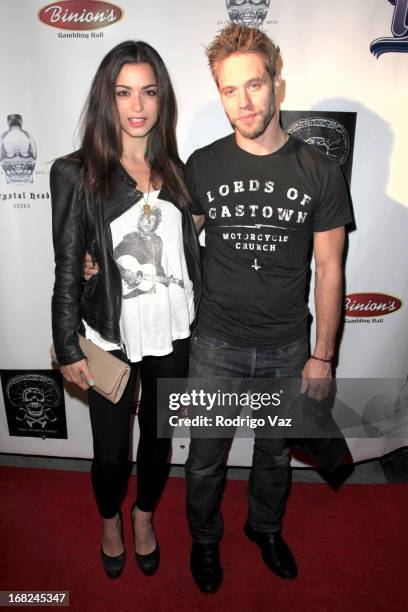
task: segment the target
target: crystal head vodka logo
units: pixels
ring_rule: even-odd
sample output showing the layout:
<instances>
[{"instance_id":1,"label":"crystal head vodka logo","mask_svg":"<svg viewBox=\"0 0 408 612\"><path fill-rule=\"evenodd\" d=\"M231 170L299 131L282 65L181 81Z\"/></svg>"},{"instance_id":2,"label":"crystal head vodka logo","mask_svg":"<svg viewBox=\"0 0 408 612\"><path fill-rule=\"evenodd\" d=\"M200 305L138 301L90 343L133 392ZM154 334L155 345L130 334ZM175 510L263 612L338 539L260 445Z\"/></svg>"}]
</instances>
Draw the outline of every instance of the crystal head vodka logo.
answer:
<instances>
[{"instance_id":1,"label":"crystal head vodka logo","mask_svg":"<svg viewBox=\"0 0 408 612\"><path fill-rule=\"evenodd\" d=\"M0 138L0 163L5 174L7 183L19 183L21 184L33 182L33 175L37 154L35 142L28 132L22 129L22 116L18 114L12 114L7 116L9 130L3 133Z\"/></svg>"},{"instance_id":2,"label":"crystal head vodka logo","mask_svg":"<svg viewBox=\"0 0 408 612\"><path fill-rule=\"evenodd\" d=\"M393 37L384 37L376 39L370 44L370 50L377 59L384 53L390 52L399 53L408 53L408 0L388 0L394 7L394 11L391 26L391 30Z\"/></svg>"},{"instance_id":3,"label":"crystal head vodka logo","mask_svg":"<svg viewBox=\"0 0 408 612\"><path fill-rule=\"evenodd\" d=\"M262 26L267 14L268 9L270 4L270 0L226 0L226 5L229 15L231 21L238 24L249 26Z\"/></svg>"}]
</instances>

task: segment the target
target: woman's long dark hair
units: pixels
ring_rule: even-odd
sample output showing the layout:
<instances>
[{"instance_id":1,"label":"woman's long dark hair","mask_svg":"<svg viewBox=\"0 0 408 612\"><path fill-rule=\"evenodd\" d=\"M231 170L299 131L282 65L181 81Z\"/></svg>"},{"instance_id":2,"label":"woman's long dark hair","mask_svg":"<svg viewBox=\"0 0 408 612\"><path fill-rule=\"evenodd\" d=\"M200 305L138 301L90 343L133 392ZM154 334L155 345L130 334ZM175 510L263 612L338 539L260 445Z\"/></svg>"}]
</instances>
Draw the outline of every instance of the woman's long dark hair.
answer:
<instances>
[{"instance_id":1,"label":"woman's long dark hair","mask_svg":"<svg viewBox=\"0 0 408 612\"><path fill-rule=\"evenodd\" d=\"M148 137L145 158L151 170L151 184L157 183L157 179L161 179L180 206L186 206L188 201L188 193L183 179L182 166L178 153L176 137L177 106L173 89L167 69L159 54L147 43L139 41L126 41L114 47L103 59L95 75L82 115L82 135L81 156L84 164L83 187L86 193L94 199L102 199L111 194L114 186L114 176L115 168L122 155L122 142L120 125L116 105L115 88L118 75L124 64L148 63L156 76L158 92L158 120Z\"/></svg>"}]
</instances>

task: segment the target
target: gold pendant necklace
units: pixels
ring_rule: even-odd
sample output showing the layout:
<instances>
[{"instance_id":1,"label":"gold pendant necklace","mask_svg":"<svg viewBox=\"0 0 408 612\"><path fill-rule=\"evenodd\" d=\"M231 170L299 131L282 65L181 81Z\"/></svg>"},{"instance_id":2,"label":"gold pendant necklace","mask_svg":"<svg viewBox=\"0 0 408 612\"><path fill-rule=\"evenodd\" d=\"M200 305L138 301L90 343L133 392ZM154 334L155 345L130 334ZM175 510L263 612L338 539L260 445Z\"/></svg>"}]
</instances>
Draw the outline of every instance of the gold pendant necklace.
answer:
<instances>
[{"instance_id":1,"label":"gold pendant necklace","mask_svg":"<svg viewBox=\"0 0 408 612\"><path fill-rule=\"evenodd\" d=\"M150 176L149 178L147 198L146 200L144 193L142 191L142 194L144 202L143 209L144 213L147 218L148 224L150 224L151 220L151 208L149 204L150 190Z\"/></svg>"},{"instance_id":2,"label":"gold pendant necklace","mask_svg":"<svg viewBox=\"0 0 408 612\"><path fill-rule=\"evenodd\" d=\"M146 199L144 194L142 191L142 196L144 201L143 210L144 214L147 218L148 222L149 225L151 221L151 206L149 205L150 189L150 172L149 174L149 179L148 186L147 199ZM125 163L121 158L120 162L126 171L130 176L132 176L129 171ZM136 187L137 189L137 184Z\"/></svg>"}]
</instances>

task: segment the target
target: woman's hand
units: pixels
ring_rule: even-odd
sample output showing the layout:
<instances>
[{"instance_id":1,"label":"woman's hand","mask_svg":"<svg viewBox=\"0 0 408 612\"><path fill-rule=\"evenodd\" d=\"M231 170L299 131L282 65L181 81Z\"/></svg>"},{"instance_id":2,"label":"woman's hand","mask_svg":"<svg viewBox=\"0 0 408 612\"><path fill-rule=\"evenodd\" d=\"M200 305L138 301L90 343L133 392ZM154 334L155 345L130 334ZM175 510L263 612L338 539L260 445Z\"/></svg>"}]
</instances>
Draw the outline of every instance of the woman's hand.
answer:
<instances>
[{"instance_id":1,"label":"woman's hand","mask_svg":"<svg viewBox=\"0 0 408 612\"><path fill-rule=\"evenodd\" d=\"M84 279L87 281L93 276L97 274L99 271L99 267L97 263L93 263L91 256L87 251L84 259L83 274Z\"/></svg>"},{"instance_id":2,"label":"woman's hand","mask_svg":"<svg viewBox=\"0 0 408 612\"><path fill-rule=\"evenodd\" d=\"M83 360L64 366L60 366L60 369L66 381L78 385L81 389L86 390L95 385L95 383L90 374L87 363L87 359L81 359Z\"/></svg>"}]
</instances>

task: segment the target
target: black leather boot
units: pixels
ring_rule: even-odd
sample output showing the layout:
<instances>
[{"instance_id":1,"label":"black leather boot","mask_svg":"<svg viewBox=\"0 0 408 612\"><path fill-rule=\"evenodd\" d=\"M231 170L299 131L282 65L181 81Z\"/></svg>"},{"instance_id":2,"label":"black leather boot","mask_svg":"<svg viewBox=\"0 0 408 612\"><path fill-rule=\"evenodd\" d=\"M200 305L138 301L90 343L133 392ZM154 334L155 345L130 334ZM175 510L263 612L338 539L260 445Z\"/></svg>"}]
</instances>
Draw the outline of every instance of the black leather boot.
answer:
<instances>
[{"instance_id":1,"label":"black leather boot","mask_svg":"<svg viewBox=\"0 0 408 612\"><path fill-rule=\"evenodd\" d=\"M190 566L193 577L200 591L204 593L215 593L221 585L223 577L223 571L220 563L219 554L219 544L202 544L197 542L193 542L191 551L190 562Z\"/></svg>"},{"instance_id":2,"label":"black leather boot","mask_svg":"<svg viewBox=\"0 0 408 612\"><path fill-rule=\"evenodd\" d=\"M257 531L247 522L244 527L244 531L248 538L257 544L261 551L263 560L267 567L278 576L285 579L295 579L298 573L295 560L288 546L284 540L280 532L265 533Z\"/></svg>"}]
</instances>

